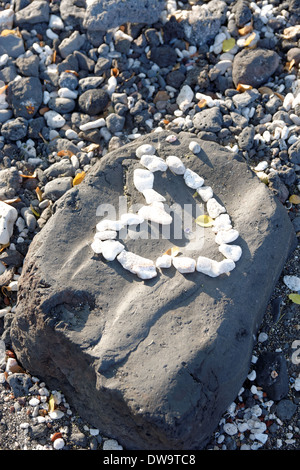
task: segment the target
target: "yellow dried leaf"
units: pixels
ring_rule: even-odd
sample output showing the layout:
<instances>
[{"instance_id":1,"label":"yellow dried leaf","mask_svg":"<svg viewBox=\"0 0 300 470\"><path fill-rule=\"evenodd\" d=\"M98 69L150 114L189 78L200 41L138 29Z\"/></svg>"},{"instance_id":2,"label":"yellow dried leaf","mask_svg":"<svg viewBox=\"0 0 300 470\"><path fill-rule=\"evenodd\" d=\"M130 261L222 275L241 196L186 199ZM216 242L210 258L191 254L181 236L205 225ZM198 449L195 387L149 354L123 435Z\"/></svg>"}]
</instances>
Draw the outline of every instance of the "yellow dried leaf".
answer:
<instances>
[{"instance_id":1,"label":"yellow dried leaf","mask_svg":"<svg viewBox=\"0 0 300 470\"><path fill-rule=\"evenodd\" d=\"M300 304L300 294L295 294L295 293L293 294L289 294L288 296L291 301L296 304Z\"/></svg>"},{"instance_id":2,"label":"yellow dried leaf","mask_svg":"<svg viewBox=\"0 0 300 470\"><path fill-rule=\"evenodd\" d=\"M291 202L293 204L300 204L300 196L295 194L291 195L289 198L289 202Z\"/></svg>"},{"instance_id":3,"label":"yellow dried leaf","mask_svg":"<svg viewBox=\"0 0 300 470\"><path fill-rule=\"evenodd\" d=\"M248 24L247 24L243 27L238 30L239 35L244 36L252 32L253 31L253 27L252 23Z\"/></svg>"},{"instance_id":4,"label":"yellow dried leaf","mask_svg":"<svg viewBox=\"0 0 300 470\"><path fill-rule=\"evenodd\" d=\"M179 252L180 251L178 247L175 246L170 248L163 254L167 255L176 257Z\"/></svg>"},{"instance_id":5,"label":"yellow dried leaf","mask_svg":"<svg viewBox=\"0 0 300 470\"><path fill-rule=\"evenodd\" d=\"M244 46L249 46L251 43L256 37L256 33L254 32L253 31L245 41Z\"/></svg>"},{"instance_id":6,"label":"yellow dried leaf","mask_svg":"<svg viewBox=\"0 0 300 470\"><path fill-rule=\"evenodd\" d=\"M206 214L202 215L201 215L196 218L196 223L201 226L204 227L210 227L212 226L214 222L212 218L208 215L204 215Z\"/></svg>"},{"instance_id":7,"label":"yellow dried leaf","mask_svg":"<svg viewBox=\"0 0 300 470\"><path fill-rule=\"evenodd\" d=\"M1 36L4 37L2 36L14 35L20 37L22 37L19 31L17 30L15 30L5 29L1 31Z\"/></svg>"},{"instance_id":8,"label":"yellow dried leaf","mask_svg":"<svg viewBox=\"0 0 300 470\"><path fill-rule=\"evenodd\" d=\"M295 59L292 59L288 64L287 62L288 71L290 72L296 63Z\"/></svg>"},{"instance_id":9,"label":"yellow dried leaf","mask_svg":"<svg viewBox=\"0 0 300 470\"><path fill-rule=\"evenodd\" d=\"M73 186L80 184L83 180L85 176L85 172L83 171L80 173L79 173L74 177L73 182Z\"/></svg>"},{"instance_id":10,"label":"yellow dried leaf","mask_svg":"<svg viewBox=\"0 0 300 470\"><path fill-rule=\"evenodd\" d=\"M283 32L283 38L286 39L290 39L294 38L297 34L300 34L300 25L296 25L284 29Z\"/></svg>"},{"instance_id":11,"label":"yellow dried leaf","mask_svg":"<svg viewBox=\"0 0 300 470\"><path fill-rule=\"evenodd\" d=\"M51 412L55 410L56 406L55 400L52 394L51 394L48 402L49 408L48 407L48 412Z\"/></svg>"},{"instance_id":12,"label":"yellow dried leaf","mask_svg":"<svg viewBox=\"0 0 300 470\"><path fill-rule=\"evenodd\" d=\"M222 48L223 52L227 52L231 50L234 47L236 42L234 38L230 37L232 38L226 39L223 42Z\"/></svg>"},{"instance_id":13,"label":"yellow dried leaf","mask_svg":"<svg viewBox=\"0 0 300 470\"><path fill-rule=\"evenodd\" d=\"M40 217L40 215L32 205L33 204L30 204L30 208L33 214L38 218Z\"/></svg>"}]
</instances>

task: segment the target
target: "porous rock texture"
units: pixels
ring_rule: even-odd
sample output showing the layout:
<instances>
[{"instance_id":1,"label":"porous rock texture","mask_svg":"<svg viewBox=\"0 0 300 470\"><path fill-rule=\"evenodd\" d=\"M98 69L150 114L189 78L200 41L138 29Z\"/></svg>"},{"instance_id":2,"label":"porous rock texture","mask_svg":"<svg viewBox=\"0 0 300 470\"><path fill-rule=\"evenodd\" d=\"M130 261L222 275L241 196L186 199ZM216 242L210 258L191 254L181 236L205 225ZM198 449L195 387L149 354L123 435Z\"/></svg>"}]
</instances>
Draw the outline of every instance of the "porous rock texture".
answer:
<instances>
[{"instance_id":1,"label":"porous rock texture","mask_svg":"<svg viewBox=\"0 0 300 470\"><path fill-rule=\"evenodd\" d=\"M165 6L165 0L128 0L125 2L122 0L90 0L87 4L83 25L87 30L94 31L105 31L128 22L133 23L153 23L159 19L160 14Z\"/></svg>"},{"instance_id":2,"label":"porous rock texture","mask_svg":"<svg viewBox=\"0 0 300 470\"><path fill-rule=\"evenodd\" d=\"M107 154L88 173L82 183L72 188L56 202L54 215L31 243L19 282L18 302L11 330L12 346L22 365L54 388L59 387L81 416L111 437L115 437L125 449L201 449L211 436L222 414L237 395L248 373L255 335L283 265L294 246L295 234L284 207L239 157L213 142L198 140L202 148L200 154L192 155L188 143L196 140L194 135L182 131L174 143L166 142L167 131L150 134ZM199 173L213 189L215 196L225 207L240 235L235 243L242 247L243 253L234 270L217 278L212 278L198 273L180 274L173 267L160 272L156 278L144 282L121 267L117 260L110 262L93 253L90 247L99 218L95 215L99 204L119 205L119 196L127 196L129 204L144 204L143 196L134 189L133 170L141 167L134 150L143 143L152 143L158 150L157 155L165 159L169 155L180 156L187 167ZM156 172L154 188L166 197L166 203L195 204L194 191L186 187L182 176ZM174 244L184 249L180 240L156 239L126 239L126 249L154 260ZM222 260L211 229L205 229L204 246L187 255L196 259L200 254Z\"/></svg>"}]
</instances>

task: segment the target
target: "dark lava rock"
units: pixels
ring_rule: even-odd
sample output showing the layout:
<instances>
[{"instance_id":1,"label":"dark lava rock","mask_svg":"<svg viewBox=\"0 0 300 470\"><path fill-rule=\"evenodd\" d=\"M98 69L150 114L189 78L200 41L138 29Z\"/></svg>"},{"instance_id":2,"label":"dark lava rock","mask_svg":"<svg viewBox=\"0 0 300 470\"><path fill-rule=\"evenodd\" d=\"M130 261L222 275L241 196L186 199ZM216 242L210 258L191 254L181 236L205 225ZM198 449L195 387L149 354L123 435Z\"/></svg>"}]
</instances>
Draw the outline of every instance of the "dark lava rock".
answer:
<instances>
[{"instance_id":1,"label":"dark lava rock","mask_svg":"<svg viewBox=\"0 0 300 470\"><path fill-rule=\"evenodd\" d=\"M171 47L167 45L162 45L160 46L151 48L148 54L147 55L150 60L154 62L162 68L171 66L176 64L177 60L177 54L175 50Z\"/></svg>"},{"instance_id":2,"label":"dark lava rock","mask_svg":"<svg viewBox=\"0 0 300 470\"><path fill-rule=\"evenodd\" d=\"M0 200L11 199L17 195L21 185L20 180L20 176L18 171L16 167L12 167L7 169L2 169L0 172Z\"/></svg>"},{"instance_id":3,"label":"dark lava rock","mask_svg":"<svg viewBox=\"0 0 300 470\"><path fill-rule=\"evenodd\" d=\"M4 36L0 36L0 55L7 54L14 59L19 57L20 55L25 53L24 43L22 38L14 35L9 34L11 35Z\"/></svg>"},{"instance_id":4,"label":"dark lava rock","mask_svg":"<svg viewBox=\"0 0 300 470\"><path fill-rule=\"evenodd\" d=\"M196 113L193 119L193 123L196 129L203 131L212 132L219 132L222 127L222 113L218 107L213 107L206 109L202 110L198 113Z\"/></svg>"},{"instance_id":5,"label":"dark lava rock","mask_svg":"<svg viewBox=\"0 0 300 470\"><path fill-rule=\"evenodd\" d=\"M241 158L215 143L198 140L203 150L192 156L188 146L195 136L185 132L178 133L178 142L168 143L165 137L171 133L163 131L145 136L104 156L89 171L82 182L68 191L54 204L52 216L30 245L19 280L18 301L10 332L13 350L23 367L46 382L50 388L59 388L81 416L108 436L116 438L127 449L200 449L206 444L225 410L235 398L248 374L255 336L287 257L296 243L293 227L284 208ZM133 184L133 170L141 167L134 151L143 143L152 143L161 157L176 155L182 158L187 167L202 175L226 209L240 235L237 242L243 249L242 257L228 275L212 278L199 273L181 274L173 268L159 272L155 278L145 281L124 270L117 260L108 262L91 250L96 225L101 219L95 215L97 208L103 204L111 219L122 203L129 206L146 203ZM168 206L189 204L195 209L194 191L186 187L182 178L169 172L156 173L154 188L165 196ZM154 260L174 244L184 249L184 239L160 237L143 238L128 237L124 242L128 250ZM213 231L206 231L201 254L215 258L221 256L215 243ZM199 254L199 248L190 250L188 255L196 259Z\"/></svg>"},{"instance_id":6,"label":"dark lava rock","mask_svg":"<svg viewBox=\"0 0 300 470\"><path fill-rule=\"evenodd\" d=\"M225 2L221 0L212 0L204 4L198 5L194 5L193 9L188 11L187 18L184 18L180 23L181 27L184 31L185 37L191 44L201 46L212 40L218 33L226 17L227 6Z\"/></svg>"},{"instance_id":7,"label":"dark lava rock","mask_svg":"<svg viewBox=\"0 0 300 470\"><path fill-rule=\"evenodd\" d=\"M278 67L280 62L280 57L275 51L258 48L256 49L244 49L235 56L233 63L232 75L233 81L236 87L240 83L250 85L257 88L266 82L271 77Z\"/></svg>"},{"instance_id":8,"label":"dark lava rock","mask_svg":"<svg viewBox=\"0 0 300 470\"><path fill-rule=\"evenodd\" d=\"M277 404L275 412L279 419L284 420L284 421L289 420L293 417L297 410L297 405L290 400L286 399L282 400L279 400L281 401Z\"/></svg>"},{"instance_id":9,"label":"dark lava rock","mask_svg":"<svg viewBox=\"0 0 300 470\"><path fill-rule=\"evenodd\" d=\"M276 401L280 400L288 394L289 388L289 381L285 356L280 352L263 352L259 357L256 364L256 379L257 383L267 394L270 399Z\"/></svg>"},{"instance_id":10,"label":"dark lava rock","mask_svg":"<svg viewBox=\"0 0 300 470\"><path fill-rule=\"evenodd\" d=\"M9 84L7 99L11 105L13 109L14 115L17 117L23 117L26 119L31 119L37 112L42 103L43 97L42 85L38 77L29 77L20 79Z\"/></svg>"},{"instance_id":11,"label":"dark lava rock","mask_svg":"<svg viewBox=\"0 0 300 470\"><path fill-rule=\"evenodd\" d=\"M236 25L240 28L244 26L251 21L252 17L252 13L249 5L249 1L245 0L238 0L235 4L232 9L232 11L235 15L235 19Z\"/></svg>"},{"instance_id":12,"label":"dark lava rock","mask_svg":"<svg viewBox=\"0 0 300 470\"><path fill-rule=\"evenodd\" d=\"M34 54L28 57L20 57L16 60L16 64L19 69L20 73L25 76L33 76L38 77L39 75L39 59L37 55Z\"/></svg>"},{"instance_id":13,"label":"dark lava rock","mask_svg":"<svg viewBox=\"0 0 300 470\"><path fill-rule=\"evenodd\" d=\"M99 89L89 89L80 95L78 101L79 110L83 113L90 115L96 115L102 113L105 109L109 102L109 97L105 90Z\"/></svg>"},{"instance_id":14,"label":"dark lava rock","mask_svg":"<svg viewBox=\"0 0 300 470\"><path fill-rule=\"evenodd\" d=\"M300 163L300 141L298 140L292 144L289 148L288 150L288 154L290 162L299 165Z\"/></svg>"},{"instance_id":15,"label":"dark lava rock","mask_svg":"<svg viewBox=\"0 0 300 470\"><path fill-rule=\"evenodd\" d=\"M3 136L8 140L16 141L22 139L27 135L28 121L22 117L18 117L18 118L10 120L2 125L1 132L2 136Z\"/></svg>"}]
</instances>

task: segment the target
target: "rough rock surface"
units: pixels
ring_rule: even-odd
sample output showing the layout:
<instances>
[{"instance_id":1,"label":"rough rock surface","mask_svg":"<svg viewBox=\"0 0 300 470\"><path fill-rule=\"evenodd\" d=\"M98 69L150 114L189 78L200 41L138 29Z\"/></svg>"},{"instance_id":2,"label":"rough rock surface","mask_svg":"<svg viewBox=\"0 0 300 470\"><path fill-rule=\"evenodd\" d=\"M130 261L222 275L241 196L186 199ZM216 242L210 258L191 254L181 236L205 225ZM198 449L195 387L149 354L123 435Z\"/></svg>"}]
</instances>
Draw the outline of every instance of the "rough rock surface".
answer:
<instances>
[{"instance_id":1,"label":"rough rock surface","mask_svg":"<svg viewBox=\"0 0 300 470\"><path fill-rule=\"evenodd\" d=\"M159 19L159 16L165 5L165 0L128 0L125 2L122 0L95 0L88 3L83 24L85 28L91 31L99 30L100 31L105 31L114 27L119 26L127 22L134 23L153 23Z\"/></svg>"},{"instance_id":2,"label":"rough rock surface","mask_svg":"<svg viewBox=\"0 0 300 470\"><path fill-rule=\"evenodd\" d=\"M204 446L217 424L221 415L236 396L248 372L254 340L272 291L295 241L295 235L285 209L243 161L229 151L212 142L199 140L203 151L192 157L188 145L196 137L183 132L178 135L179 141L172 143L165 142L167 131L151 134L106 155L91 169L82 183L68 191L55 205L54 214L42 231L34 238L25 261L19 283L19 298L11 330L13 349L24 367L43 379L53 388L59 387L81 416L119 441L127 449L198 449ZM242 247L243 255L229 275L213 278L197 273L183 275L171 268L150 281L142 281L123 269L117 261L106 262L90 248L98 220L96 210L100 203L112 204L116 209L125 190L129 204L144 203L143 198L133 187L133 170L141 165L135 155L136 146L149 142L153 144L162 158L172 155L181 157L188 168L198 172L213 189L216 196L225 207L240 235L236 243ZM182 177L167 173L155 176L154 188L165 196L168 203L195 204L194 191L185 186ZM181 246L182 241L164 239L130 240L125 241L128 249L154 260L174 244ZM188 254L194 258L200 254L217 258L218 252L211 230L205 229L204 247Z\"/></svg>"},{"instance_id":3,"label":"rough rock surface","mask_svg":"<svg viewBox=\"0 0 300 470\"><path fill-rule=\"evenodd\" d=\"M244 49L235 56L233 63L232 75L233 81L236 87L240 83L250 85L256 88L267 82L267 81L278 68L280 61L280 57L275 51L258 48L253 50L249 49Z\"/></svg>"}]
</instances>

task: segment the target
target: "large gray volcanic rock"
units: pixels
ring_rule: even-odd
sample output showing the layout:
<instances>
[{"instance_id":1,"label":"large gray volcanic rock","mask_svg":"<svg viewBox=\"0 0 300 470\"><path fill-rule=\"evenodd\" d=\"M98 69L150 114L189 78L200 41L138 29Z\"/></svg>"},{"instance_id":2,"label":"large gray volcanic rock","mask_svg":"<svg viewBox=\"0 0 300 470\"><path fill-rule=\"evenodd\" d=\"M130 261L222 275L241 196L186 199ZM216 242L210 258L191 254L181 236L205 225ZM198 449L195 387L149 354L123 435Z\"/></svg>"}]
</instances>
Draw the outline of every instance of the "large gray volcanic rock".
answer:
<instances>
[{"instance_id":1,"label":"large gray volcanic rock","mask_svg":"<svg viewBox=\"0 0 300 470\"><path fill-rule=\"evenodd\" d=\"M152 24L157 21L165 5L165 0L93 0L88 3L83 24L84 27L91 31L104 31L121 25L127 22L132 23L148 23Z\"/></svg>"},{"instance_id":2,"label":"large gray volcanic rock","mask_svg":"<svg viewBox=\"0 0 300 470\"><path fill-rule=\"evenodd\" d=\"M179 141L172 143L166 141L167 132L151 134L106 155L90 171L82 183L68 191L56 204L55 213L31 244L19 283L18 302L11 330L12 345L22 365L45 381L49 387L60 389L82 417L108 435L117 439L126 449L201 449L209 439L225 409L235 398L248 374L254 339L275 284L295 241L294 231L283 206L242 160L214 142L201 141L202 151L197 155L192 155L187 146L195 137L187 133L179 133ZM105 202L118 209L119 197L126 195L130 204L143 203L143 198L134 188L132 181L133 169L141 166L135 155L136 146L151 141L160 156L176 155L182 158L186 165L203 176L206 184L211 185L217 198L225 207L240 235L236 242L242 247L243 253L234 270L215 279L199 273L181 274L172 267L151 280L143 281L124 269L117 260L108 262L91 250L96 225L101 219L95 215L97 207ZM167 203L195 204L194 191L186 187L181 176L156 172L154 188L166 197ZM181 246L181 240L150 239L126 240L126 248L154 260L174 244ZM203 249L188 254L195 259L200 254L221 259L212 230L206 228Z\"/></svg>"}]
</instances>

